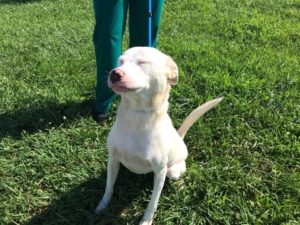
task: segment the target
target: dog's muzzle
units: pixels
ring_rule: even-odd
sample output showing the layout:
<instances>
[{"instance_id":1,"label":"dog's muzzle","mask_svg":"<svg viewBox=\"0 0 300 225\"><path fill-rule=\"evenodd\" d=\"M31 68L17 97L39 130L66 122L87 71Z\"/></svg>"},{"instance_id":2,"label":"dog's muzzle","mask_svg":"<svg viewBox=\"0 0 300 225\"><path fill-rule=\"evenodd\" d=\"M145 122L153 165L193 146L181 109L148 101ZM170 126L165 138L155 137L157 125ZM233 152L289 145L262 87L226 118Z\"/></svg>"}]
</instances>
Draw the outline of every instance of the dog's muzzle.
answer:
<instances>
[{"instance_id":1,"label":"dog's muzzle","mask_svg":"<svg viewBox=\"0 0 300 225\"><path fill-rule=\"evenodd\" d=\"M123 76L123 72L121 70L117 69L114 69L116 70L111 71L110 76L110 81L114 84L120 81L122 76Z\"/></svg>"}]
</instances>

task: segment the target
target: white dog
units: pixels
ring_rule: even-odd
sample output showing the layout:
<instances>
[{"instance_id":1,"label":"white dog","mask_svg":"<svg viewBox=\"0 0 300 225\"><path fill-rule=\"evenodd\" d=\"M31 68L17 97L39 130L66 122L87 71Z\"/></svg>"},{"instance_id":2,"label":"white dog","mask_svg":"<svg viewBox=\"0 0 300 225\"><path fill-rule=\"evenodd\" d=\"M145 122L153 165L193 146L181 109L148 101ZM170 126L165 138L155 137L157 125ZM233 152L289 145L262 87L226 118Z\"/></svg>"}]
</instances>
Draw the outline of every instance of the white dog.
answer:
<instances>
[{"instance_id":1,"label":"white dog","mask_svg":"<svg viewBox=\"0 0 300 225\"><path fill-rule=\"evenodd\" d=\"M178 79L178 67L170 57L153 48L143 47L135 47L126 51L119 59L119 67L110 72L108 84L113 91L121 95L121 101L118 110L116 120L108 136L108 144L109 156L107 172L107 182L104 196L103 196L96 209L97 214L106 207L111 199L113 193L113 189L119 170L119 164L121 163L131 171L135 173L142 174L154 172L154 185L151 198L140 224L144 225L148 225L152 224L153 217L157 207L159 199L165 180L166 176L172 179L177 179L185 172L186 168L185 160L188 154L187 148L183 140L184 135L193 123L202 115L220 102L223 98L219 98L208 102L194 110L186 119L180 128L176 131L167 112L168 108L168 99L171 86L176 84Z\"/></svg>"}]
</instances>

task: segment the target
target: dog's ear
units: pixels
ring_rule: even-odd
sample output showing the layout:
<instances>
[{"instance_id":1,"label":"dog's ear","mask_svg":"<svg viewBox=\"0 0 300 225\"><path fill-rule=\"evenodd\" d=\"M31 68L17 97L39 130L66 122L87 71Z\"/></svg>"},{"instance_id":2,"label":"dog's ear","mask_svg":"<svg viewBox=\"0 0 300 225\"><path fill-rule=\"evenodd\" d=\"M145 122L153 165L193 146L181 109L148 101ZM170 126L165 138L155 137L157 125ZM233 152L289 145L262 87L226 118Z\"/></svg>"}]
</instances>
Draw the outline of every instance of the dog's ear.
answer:
<instances>
[{"instance_id":1,"label":"dog's ear","mask_svg":"<svg viewBox=\"0 0 300 225\"><path fill-rule=\"evenodd\" d=\"M166 74L168 82L170 85L174 85L177 84L178 80L178 68L176 64L172 58L168 56L166 62Z\"/></svg>"}]
</instances>

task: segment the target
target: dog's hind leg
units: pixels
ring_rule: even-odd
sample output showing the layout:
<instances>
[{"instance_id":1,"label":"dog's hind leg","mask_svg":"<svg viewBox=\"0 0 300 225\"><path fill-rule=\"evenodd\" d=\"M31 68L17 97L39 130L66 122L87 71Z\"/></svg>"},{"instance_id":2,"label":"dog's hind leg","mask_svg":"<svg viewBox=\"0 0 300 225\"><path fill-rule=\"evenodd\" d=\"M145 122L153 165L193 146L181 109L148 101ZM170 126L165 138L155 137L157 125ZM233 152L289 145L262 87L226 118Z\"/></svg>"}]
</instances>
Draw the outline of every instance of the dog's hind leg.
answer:
<instances>
[{"instance_id":1,"label":"dog's hind leg","mask_svg":"<svg viewBox=\"0 0 300 225\"><path fill-rule=\"evenodd\" d=\"M113 189L119 170L120 162L115 159L111 154L109 157L109 159L107 169L107 180L105 192L101 200L96 208L95 212L98 213L106 207L110 201L113 193Z\"/></svg>"},{"instance_id":2,"label":"dog's hind leg","mask_svg":"<svg viewBox=\"0 0 300 225\"><path fill-rule=\"evenodd\" d=\"M167 173L167 177L173 180L175 180L179 179L179 178L186 170L186 165L185 161L181 161L181 162L175 164L168 168Z\"/></svg>"}]
</instances>

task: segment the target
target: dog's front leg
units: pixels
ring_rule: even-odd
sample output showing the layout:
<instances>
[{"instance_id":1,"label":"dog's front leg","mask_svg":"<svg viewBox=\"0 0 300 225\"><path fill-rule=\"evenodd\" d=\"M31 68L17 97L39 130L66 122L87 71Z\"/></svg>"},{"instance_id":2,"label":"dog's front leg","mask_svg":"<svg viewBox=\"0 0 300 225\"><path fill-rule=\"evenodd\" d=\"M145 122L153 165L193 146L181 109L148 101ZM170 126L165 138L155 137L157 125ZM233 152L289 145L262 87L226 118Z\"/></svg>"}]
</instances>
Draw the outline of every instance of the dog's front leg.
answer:
<instances>
[{"instance_id":1,"label":"dog's front leg","mask_svg":"<svg viewBox=\"0 0 300 225\"><path fill-rule=\"evenodd\" d=\"M154 180L154 185L152 195L151 194L151 199L144 214L142 221L141 220L140 225L151 225L152 223L153 217L156 210L161 192L164 185L165 180L167 171L167 166L164 167L164 168L159 171L155 173Z\"/></svg>"},{"instance_id":2,"label":"dog's front leg","mask_svg":"<svg viewBox=\"0 0 300 225\"><path fill-rule=\"evenodd\" d=\"M107 180L105 192L101 200L96 208L95 212L98 213L106 207L110 201L112 196L113 192L114 185L119 171L120 163L120 162L115 159L111 154L109 157L107 169Z\"/></svg>"}]
</instances>

